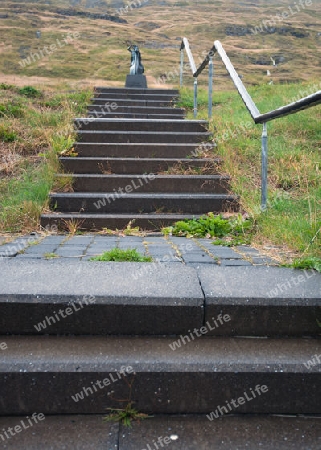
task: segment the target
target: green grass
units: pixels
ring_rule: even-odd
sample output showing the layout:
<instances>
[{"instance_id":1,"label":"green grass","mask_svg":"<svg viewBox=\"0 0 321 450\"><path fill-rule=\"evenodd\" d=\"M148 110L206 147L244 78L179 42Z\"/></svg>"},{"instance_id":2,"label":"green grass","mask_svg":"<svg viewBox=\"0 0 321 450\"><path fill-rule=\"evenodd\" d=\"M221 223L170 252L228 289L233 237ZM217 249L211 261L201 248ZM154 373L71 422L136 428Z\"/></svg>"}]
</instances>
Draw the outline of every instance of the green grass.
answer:
<instances>
[{"instance_id":1,"label":"green grass","mask_svg":"<svg viewBox=\"0 0 321 450\"><path fill-rule=\"evenodd\" d=\"M253 242L260 245L268 243L279 246L284 246L294 251L300 257L321 257L321 130L320 126L321 114L321 105L284 118L278 119L268 124L269 141L268 204L267 212L260 211L260 179L261 135L262 127L254 124L243 103L236 91L214 92L213 118L210 122L210 128L218 145L214 152L222 156L224 160L222 171L232 176L232 191L240 196L242 209L250 215L256 224ZM287 104L297 97L299 91L309 91L309 85L296 84L280 85L263 85L249 90L262 113ZM180 104L189 109L189 117L193 116L191 110L192 90L183 88ZM198 118L207 118L206 90L200 89L200 108Z\"/></svg>"},{"instance_id":2,"label":"green grass","mask_svg":"<svg viewBox=\"0 0 321 450\"><path fill-rule=\"evenodd\" d=\"M321 258L311 257L307 258L295 259L291 265L291 267L295 268L296 269L313 269L318 271L321 272Z\"/></svg>"},{"instance_id":3,"label":"green grass","mask_svg":"<svg viewBox=\"0 0 321 450\"><path fill-rule=\"evenodd\" d=\"M73 118L85 111L91 95L90 91L57 94L47 89L43 91L28 86L24 88L6 85L0 91L0 232L27 232L39 228L39 218L42 211L47 205L49 190L54 189L66 189L55 180L55 174L59 168L58 157L59 153L71 147L75 136L72 127Z\"/></svg>"},{"instance_id":4,"label":"green grass","mask_svg":"<svg viewBox=\"0 0 321 450\"><path fill-rule=\"evenodd\" d=\"M44 256L46 259L52 259L59 258L59 256L55 253L45 253Z\"/></svg>"},{"instance_id":5,"label":"green grass","mask_svg":"<svg viewBox=\"0 0 321 450\"><path fill-rule=\"evenodd\" d=\"M91 261L104 261L125 262L151 262L153 258L144 256L138 253L136 249L123 249L115 248L105 252L101 255L91 258Z\"/></svg>"}]
</instances>

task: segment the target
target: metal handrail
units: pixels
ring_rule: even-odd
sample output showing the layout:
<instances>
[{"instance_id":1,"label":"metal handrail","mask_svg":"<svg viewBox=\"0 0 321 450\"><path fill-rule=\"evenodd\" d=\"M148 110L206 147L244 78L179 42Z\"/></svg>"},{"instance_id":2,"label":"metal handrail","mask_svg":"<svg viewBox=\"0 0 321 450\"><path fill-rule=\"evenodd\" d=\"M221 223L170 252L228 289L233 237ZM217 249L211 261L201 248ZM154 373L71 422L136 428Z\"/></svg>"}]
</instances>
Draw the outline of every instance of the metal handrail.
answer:
<instances>
[{"instance_id":1,"label":"metal handrail","mask_svg":"<svg viewBox=\"0 0 321 450\"><path fill-rule=\"evenodd\" d=\"M181 54L180 85L182 88L183 82L183 51L185 50L188 56L190 65L194 79L194 117L197 118L197 81L198 77L209 64L209 90L208 113L210 119L212 116L212 96L213 74L213 57L217 52L222 60L231 78L255 124L263 124L262 141L261 193L261 208L263 211L267 209L267 175L268 159L267 122L292 114L317 105L321 103L321 90L314 93L299 100L266 113L261 114L255 103L245 87L242 81L225 51L220 41L216 40L214 44L198 68L196 67L192 53L189 44L188 39L184 37L180 46Z\"/></svg>"}]
</instances>

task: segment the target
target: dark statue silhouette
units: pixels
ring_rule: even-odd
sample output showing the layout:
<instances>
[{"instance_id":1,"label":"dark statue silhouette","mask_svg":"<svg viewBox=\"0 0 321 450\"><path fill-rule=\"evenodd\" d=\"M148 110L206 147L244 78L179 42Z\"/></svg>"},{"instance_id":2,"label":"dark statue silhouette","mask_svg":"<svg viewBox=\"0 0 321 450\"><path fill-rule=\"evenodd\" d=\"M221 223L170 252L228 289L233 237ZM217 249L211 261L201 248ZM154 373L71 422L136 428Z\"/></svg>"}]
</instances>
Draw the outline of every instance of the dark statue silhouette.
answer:
<instances>
[{"instance_id":1,"label":"dark statue silhouette","mask_svg":"<svg viewBox=\"0 0 321 450\"><path fill-rule=\"evenodd\" d=\"M130 45L127 50L131 52L131 58L130 75L144 74L144 67L142 64L141 59L141 55L139 49L137 45Z\"/></svg>"}]
</instances>

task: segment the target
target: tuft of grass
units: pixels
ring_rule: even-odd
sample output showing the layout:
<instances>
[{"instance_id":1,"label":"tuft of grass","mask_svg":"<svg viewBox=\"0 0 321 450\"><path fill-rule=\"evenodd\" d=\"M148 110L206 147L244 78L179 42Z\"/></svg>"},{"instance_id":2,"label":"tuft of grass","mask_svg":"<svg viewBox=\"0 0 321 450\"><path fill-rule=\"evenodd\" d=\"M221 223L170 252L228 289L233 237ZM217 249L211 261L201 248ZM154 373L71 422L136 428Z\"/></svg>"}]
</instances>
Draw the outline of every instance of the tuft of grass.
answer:
<instances>
[{"instance_id":1,"label":"tuft of grass","mask_svg":"<svg viewBox=\"0 0 321 450\"><path fill-rule=\"evenodd\" d=\"M101 255L97 256L90 259L92 261L104 261L125 262L151 262L153 258L144 256L138 253L136 249L123 249L115 248L105 252Z\"/></svg>"},{"instance_id":2,"label":"tuft of grass","mask_svg":"<svg viewBox=\"0 0 321 450\"><path fill-rule=\"evenodd\" d=\"M40 97L42 96L42 92L39 90L31 86L26 86L18 90L18 92L19 94L29 98L35 98Z\"/></svg>"},{"instance_id":3,"label":"tuft of grass","mask_svg":"<svg viewBox=\"0 0 321 450\"><path fill-rule=\"evenodd\" d=\"M60 258L58 257L60 256L55 253L45 253L44 256L47 259L51 259Z\"/></svg>"},{"instance_id":4,"label":"tuft of grass","mask_svg":"<svg viewBox=\"0 0 321 450\"><path fill-rule=\"evenodd\" d=\"M312 257L309 257L305 258L295 259L290 266L296 269L302 269L306 270L313 269L319 272L321 272L321 258Z\"/></svg>"},{"instance_id":5,"label":"tuft of grass","mask_svg":"<svg viewBox=\"0 0 321 450\"><path fill-rule=\"evenodd\" d=\"M14 88L14 86L6 83L0 83L0 90L10 90Z\"/></svg>"},{"instance_id":6,"label":"tuft of grass","mask_svg":"<svg viewBox=\"0 0 321 450\"><path fill-rule=\"evenodd\" d=\"M80 232L81 228L82 225L84 221L75 219L65 220L63 218L64 227L68 233L72 236Z\"/></svg>"},{"instance_id":7,"label":"tuft of grass","mask_svg":"<svg viewBox=\"0 0 321 450\"><path fill-rule=\"evenodd\" d=\"M18 104L11 103L8 103L4 104L0 104L0 117L7 117L9 116L18 118L19 117L23 117L23 109L22 105Z\"/></svg>"},{"instance_id":8,"label":"tuft of grass","mask_svg":"<svg viewBox=\"0 0 321 450\"><path fill-rule=\"evenodd\" d=\"M3 143L14 142L17 138L17 133L9 127L5 125L0 124L0 141L5 142Z\"/></svg>"}]
</instances>

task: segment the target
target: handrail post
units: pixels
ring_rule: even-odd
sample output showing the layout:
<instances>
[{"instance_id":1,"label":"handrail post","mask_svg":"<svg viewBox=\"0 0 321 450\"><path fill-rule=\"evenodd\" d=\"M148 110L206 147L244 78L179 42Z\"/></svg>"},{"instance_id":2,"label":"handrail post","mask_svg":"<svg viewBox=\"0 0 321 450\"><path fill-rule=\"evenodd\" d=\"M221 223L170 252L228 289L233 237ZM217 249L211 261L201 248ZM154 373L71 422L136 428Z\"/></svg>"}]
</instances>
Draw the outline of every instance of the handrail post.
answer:
<instances>
[{"instance_id":1,"label":"handrail post","mask_svg":"<svg viewBox=\"0 0 321 450\"><path fill-rule=\"evenodd\" d=\"M261 209L263 212L267 210L268 184L267 176L268 172L268 143L267 122L263 123L262 140L262 150L261 173Z\"/></svg>"},{"instance_id":2,"label":"handrail post","mask_svg":"<svg viewBox=\"0 0 321 450\"><path fill-rule=\"evenodd\" d=\"M184 59L184 49L181 49L180 54L181 52L180 57L180 87L184 86L183 85L183 75Z\"/></svg>"},{"instance_id":3,"label":"handrail post","mask_svg":"<svg viewBox=\"0 0 321 450\"><path fill-rule=\"evenodd\" d=\"M197 77L195 77L194 82L194 107L193 112L194 110L194 118L198 117L197 116L197 112L198 104L197 100L198 90L198 81Z\"/></svg>"},{"instance_id":4,"label":"handrail post","mask_svg":"<svg viewBox=\"0 0 321 450\"><path fill-rule=\"evenodd\" d=\"M208 98L208 117L209 119L212 118L212 110L213 92L213 59L211 55L209 58L209 79Z\"/></svg>"}]
</instances>

